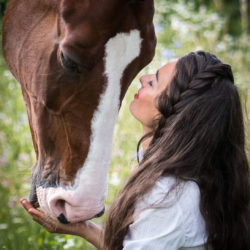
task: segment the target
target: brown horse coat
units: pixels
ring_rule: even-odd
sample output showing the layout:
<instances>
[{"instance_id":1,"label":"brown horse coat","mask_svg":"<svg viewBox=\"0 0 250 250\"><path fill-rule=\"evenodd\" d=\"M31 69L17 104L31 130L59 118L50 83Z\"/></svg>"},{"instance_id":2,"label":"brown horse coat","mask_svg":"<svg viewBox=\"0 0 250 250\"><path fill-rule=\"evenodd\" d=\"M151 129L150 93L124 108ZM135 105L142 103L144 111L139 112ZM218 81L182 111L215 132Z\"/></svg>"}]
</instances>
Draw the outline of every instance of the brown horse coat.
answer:
<instances>
[{"instance_id":1,"label":"brown horse coat","mask_svg":"<svg viewBox=\"0 0 250 250\"><path fill-rule=\"evenodd\" d=\"M117 0L12 0L9 5L5 17L3 27L3 45L6 61L15 78L20 82L27 110L37 161L32 170L32 187L30 199L34 205L39 205L51 218L58 218L63 222L77 222L83 220L90 219L103 210L107 186L107 173L111 155L112 138L114 126L121 102L129 85L138 72L153 59L156 41L152 21L154 9L152 0L135 0L131 1Z\"/></svg>"}]
</instances>

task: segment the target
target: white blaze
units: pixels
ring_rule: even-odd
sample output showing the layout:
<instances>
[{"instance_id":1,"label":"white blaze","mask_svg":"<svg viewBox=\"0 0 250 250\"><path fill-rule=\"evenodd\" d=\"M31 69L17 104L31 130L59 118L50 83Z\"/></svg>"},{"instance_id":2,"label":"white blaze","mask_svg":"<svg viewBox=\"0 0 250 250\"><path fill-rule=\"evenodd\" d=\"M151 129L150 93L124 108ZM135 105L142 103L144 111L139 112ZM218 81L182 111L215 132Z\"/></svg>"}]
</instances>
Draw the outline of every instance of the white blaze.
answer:
<instances>
[{"instance_id":1,"label":"white blaze","mask_svg":"<svg viewBox=\"0 0 250 250\"><path fill-rule=\"evenodd\" d=\"M125 69L140 54L141 42L140 34L138 30L133 30L128 33L119 33L107 42L105 48L105 74L107 78L107 87L100 97L100 102L92 120L91 129L92 133L90 143L89 153L82 168L78 171L74 187L64 187L66 186L44 188L42 187L37 188L38 200L42 209L53 218L58 217L62 212L70 222L74 222L91 218L102 210L107 193L108 165L109 167L112 150L112 141L114 128L119 109L120 101L121 80ZM58 205L57 201L61 199L66 201L63 206Z\"/></svg>"}]
</instances>

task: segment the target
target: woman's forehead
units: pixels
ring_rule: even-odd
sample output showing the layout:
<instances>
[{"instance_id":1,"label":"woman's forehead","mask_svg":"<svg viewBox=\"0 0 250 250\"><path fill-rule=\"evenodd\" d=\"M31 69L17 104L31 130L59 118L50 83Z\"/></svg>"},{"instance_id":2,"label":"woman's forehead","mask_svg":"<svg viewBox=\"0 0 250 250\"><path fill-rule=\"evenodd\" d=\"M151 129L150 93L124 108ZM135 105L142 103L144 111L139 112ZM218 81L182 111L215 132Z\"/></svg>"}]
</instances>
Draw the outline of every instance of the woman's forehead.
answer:
<instances>
[{"instance_id":1,"label":"woman's forehead","mask_svg":"<svg viewBox=\"0 0 250 250\"><path fill-rule=\"evenodd\" d=\"M170 83L170 82L174 75L175 74L176 64L178 60L176 58L176 60L169 62L159 69L157 74L158 82L166 87L167 84Z\"/></svg>"},{"instance_id":2,"label":"woman's forehead","mask_svg":"<svg viewBox=\"0 0 250 250\"><path fill-rule=\"evenodd\" d=\"M170 62L167 63L159 69L159 72L170 73L174 71L176 66L176 64L178 60L177 58L176 60L174 60Z\"/></svg>"}]
</instances>

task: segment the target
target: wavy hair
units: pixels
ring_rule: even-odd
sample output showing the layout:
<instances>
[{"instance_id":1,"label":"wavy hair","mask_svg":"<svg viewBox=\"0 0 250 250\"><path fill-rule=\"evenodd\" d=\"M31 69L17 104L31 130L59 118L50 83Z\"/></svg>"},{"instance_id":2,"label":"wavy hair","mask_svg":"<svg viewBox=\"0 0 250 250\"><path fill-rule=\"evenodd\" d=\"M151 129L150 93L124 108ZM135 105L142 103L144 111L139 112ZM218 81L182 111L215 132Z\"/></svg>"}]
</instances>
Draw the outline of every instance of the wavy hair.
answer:
<instances>
[{"instance_id":1,"label":"wavy hair","mask_svg":"<svg viewBox=\"0 0 250 250\"><path fill-rule=\"evenodd\" d=\"M200 191L200 210L205 220L208 239L208 244L215 250L228 250L232 249L243 250L250 249L250 215L249 204L250 196L249 169L245 150L243 118L240 99L230 66L221 62L215 55L207 52L200 51L190 53L180 58L176 65L176 72L170 84L159 96L157 105L161 115L157 122L157 126L152 133L152 140L139 166L132 174L110 209L104 233L104 244L103 249L116 250L122 249L124 238L128 231L128 227L134 220L133 216L137 202L150 192L158 178L162 176L174 176L176 180L175 188L181 181L192 180L198 184ZM146 138L142 137L138 145Z\"/></svg>"}]
</instances>

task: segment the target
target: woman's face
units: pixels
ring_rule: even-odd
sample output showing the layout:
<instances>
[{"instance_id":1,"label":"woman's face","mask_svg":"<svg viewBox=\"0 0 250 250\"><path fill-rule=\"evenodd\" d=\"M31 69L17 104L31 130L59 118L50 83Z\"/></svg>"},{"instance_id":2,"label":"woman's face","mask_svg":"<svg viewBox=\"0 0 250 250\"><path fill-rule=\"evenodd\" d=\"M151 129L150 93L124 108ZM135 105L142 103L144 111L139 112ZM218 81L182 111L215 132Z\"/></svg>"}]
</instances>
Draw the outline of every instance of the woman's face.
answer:
<instances>
[{"instance_id":1,"label":"woman's face","mask_svg":"<svg viewBox=\"0 0 250 250\"><path fill-rule=\"evenodd\" d=\"M158 117L160 113L156 107L157 103L157 98L167 86L171 81L173 77L175 72L175 68L177 60L166 64L155 73L157 74L150 74L144 75L140 77L141 87L138 92L134 97L134 99L130 105L130 112L138 121L142 123L143 127L151 130L153 126L153 121Z\"/></svg>"}]
</instances>

